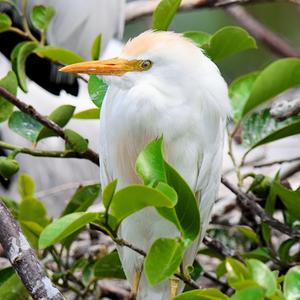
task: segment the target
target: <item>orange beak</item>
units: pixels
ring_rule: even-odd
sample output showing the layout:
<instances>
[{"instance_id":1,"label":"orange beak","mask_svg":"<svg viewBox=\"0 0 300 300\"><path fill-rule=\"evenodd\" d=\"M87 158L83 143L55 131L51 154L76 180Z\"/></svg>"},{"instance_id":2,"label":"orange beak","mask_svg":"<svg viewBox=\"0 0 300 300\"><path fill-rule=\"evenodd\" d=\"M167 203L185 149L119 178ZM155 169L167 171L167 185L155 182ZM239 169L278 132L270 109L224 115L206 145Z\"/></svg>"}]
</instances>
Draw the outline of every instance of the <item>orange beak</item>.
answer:
<instances>
[{"instance_id":1,"label":"orange beak","mask_svg":"<svg viewBox=\"0 0 300 300\"><path fill-rule=\"evenodd\" d=\"M121 76L127 72L134 71L140 71L140 66L139 68L140 62L137 60L129 60L123 59L116 58L112 59L91 61L90 61L69 65L62 68L58 71L72 73L81 73L99 75L110 75Z\"/></svg>"}]
</instances>

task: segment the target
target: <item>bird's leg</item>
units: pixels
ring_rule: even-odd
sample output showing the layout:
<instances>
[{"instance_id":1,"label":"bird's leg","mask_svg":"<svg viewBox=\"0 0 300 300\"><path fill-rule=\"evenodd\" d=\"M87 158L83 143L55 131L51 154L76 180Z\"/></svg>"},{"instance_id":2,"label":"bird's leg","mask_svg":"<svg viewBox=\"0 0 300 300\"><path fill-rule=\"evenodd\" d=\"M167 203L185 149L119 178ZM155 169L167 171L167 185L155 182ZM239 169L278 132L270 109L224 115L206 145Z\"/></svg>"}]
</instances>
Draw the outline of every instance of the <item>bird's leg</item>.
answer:
<instances>
[{"instance_id":1,"label":"bird's leg","mask_svg":"<svg viewBox=\"0 0 300 300\"><path fill-rule=\"evenodd\" d=\"M175 277L172 277L170 280L170 292L171 298L172 300L175 296L176 297L179 284L179 279Z\"/></svg>"},{"instance_id":2,"label":"bird's leg","mask_svg":"<svg viewBox=\"0 0 300 300\"><path fill-rule=\"evenodd\" d=\"M133 280L132 289L132 299L136 299L136 298L138 291L140 281L142 270L138 271L135 271Z\"/></svg>"}]
</instances>

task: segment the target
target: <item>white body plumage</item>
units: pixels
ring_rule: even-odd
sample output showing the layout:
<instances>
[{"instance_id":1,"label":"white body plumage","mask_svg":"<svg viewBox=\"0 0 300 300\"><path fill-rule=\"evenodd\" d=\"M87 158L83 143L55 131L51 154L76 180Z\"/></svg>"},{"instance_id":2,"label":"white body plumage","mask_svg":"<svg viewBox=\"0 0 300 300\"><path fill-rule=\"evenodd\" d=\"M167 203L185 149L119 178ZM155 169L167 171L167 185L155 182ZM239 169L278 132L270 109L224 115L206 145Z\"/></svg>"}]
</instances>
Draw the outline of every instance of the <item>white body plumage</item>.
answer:
<instances>
[{"instance_id":1,"label":"white body plumage","mask_svg":"<svg viewBox=\"0 0 300 300\"><path fill-rule=\"evenodd\" d=\"M118 179L118 187L133 183L140 182L134 171L136 158L145 145L152 140L163 135L166 158L181 174L199 196L202 227L201 235L188 252L184 263L192 263L209 221L212 207L218 190L222 163L223 143L226 119L229 112L229 104L226 84L215 64L202 53L193 43L174 33L158 32L146 32L129 42L125 47L120 57L126 59L151 60L154 64L147 72L129 72L121 76L104 77L109 87L101 112L100 123L100 182L104 186L114 179ZM127 218L122 224L119 232L121 237L146 251L155 240L161 237L174 236L178 235L177 229L169 222L163 219L151 208L147 208ZM165 300L170 298L170 290L167 282L155 287L150 287L143 274L139 286L138 300ZM127 276L132 283L135 271L142 270L143 259L140 255L127 248L121 248L119 252Z\"/></svg>"}]
</instances>

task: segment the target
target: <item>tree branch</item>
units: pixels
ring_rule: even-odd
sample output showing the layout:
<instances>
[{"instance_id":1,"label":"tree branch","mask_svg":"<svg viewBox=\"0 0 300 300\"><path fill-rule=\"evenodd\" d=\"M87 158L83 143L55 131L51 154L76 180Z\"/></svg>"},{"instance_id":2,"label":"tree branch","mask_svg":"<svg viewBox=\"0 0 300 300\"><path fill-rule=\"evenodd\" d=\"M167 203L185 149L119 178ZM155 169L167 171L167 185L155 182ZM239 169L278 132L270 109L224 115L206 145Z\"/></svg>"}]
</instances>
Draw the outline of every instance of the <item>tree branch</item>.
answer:
<instances>
[{"instance_id":1,"label":"tree branch","mask_svg":"<svg viewBox=\"0 0 300 300\"><path fill-rule=\"evenodd\" d=\"M46 275L41 264L36 257L34 252L31 248L17 223L13 218L6 206L0 200L0 242L8 258L21 279L24 285L33 299L36 300L44 299L51 300L63 300L64 298L58 289L54 287L50 280Z\"/></svg>"},{"instance_id":2,"label":"tree branch","mask_svg":"<svg viewBox=\"0 0 300 300\"><path fill-rule=\"evenodd\" d=\"M29 115L36 120L49 129L53 131L59 136L66 141L67 140L63 129L55 123L42 115L31 106L23 102L16 97L5 89L1 87L0 88L0 95L15 106L19 108L21 111ZM89 149L84 153L80 154L78 153L79 158L84 158L89 160L94 163L94 164L99 165L99 157L97 153L90 149Z\"/></svg>"},{"instance_id":3,"label":"tree branch","mask_svg":"<svg viewBox=\"0 0 300 300\"><path fill-rule=\"evenodd\" d=\"M270 2L275 0L266 0L262 1L256 0L183 0L180 6L179 11L188 11L196 9L205 8L217 8L229 6L236 4L249 4L255 2L259 3L264 2ZM126 4L125 13L125 19L127 23L133 21L142 17L151 16L154 11L161 0L146 0L144 1L134 1Z\"/></svg>"},{"instance_id":4,"label":"tree branch","mask_svg":"<svg viewBox=\"0 0 300 300\"><path fill-rule=\"evenodd\" d=\"M33 156L40 157L45 157L64 158L84 158L77 153L78 152L70 151L53 151L36 149L24 147L17 146L6 143L0 140L0 148L15 151Z\"/></svg>"},{"instance_id":5,"label":"tree branch","mask_svg":"<svg viewBox=\"0 0 300 300\"><path fill-rule=\"evenodd\" d=\"M238 200L247 208L252 211L253 215L258 216L261 220L262 221L268 224L275 229L281 232L286 234L291 237L299 239L300 237L300 232L290 227L285 224L280 222L272 217L269 216L262 207L257 204L256 201L258 200L255 196L246 194L242 191L229 182L226 178L222 177L221 180L224 186L225 186L230 190L236 195Z\"/></svg>"},{"instance_id":6,"label":"tree branch","mask_svg":"<svg viewBox=\"0 0 300 300\"><path fill-rule=\"evenodd\" d=\"M272 51L276 54L285 57L300 57L300 52L289 44L289 43L269 29L264 25L252 16L242 7L237 5L232 5L234 6L229 6L225 8L226 12L232 17L243 27L258 40L260 41Z\"/></svg>"}]
</instances>

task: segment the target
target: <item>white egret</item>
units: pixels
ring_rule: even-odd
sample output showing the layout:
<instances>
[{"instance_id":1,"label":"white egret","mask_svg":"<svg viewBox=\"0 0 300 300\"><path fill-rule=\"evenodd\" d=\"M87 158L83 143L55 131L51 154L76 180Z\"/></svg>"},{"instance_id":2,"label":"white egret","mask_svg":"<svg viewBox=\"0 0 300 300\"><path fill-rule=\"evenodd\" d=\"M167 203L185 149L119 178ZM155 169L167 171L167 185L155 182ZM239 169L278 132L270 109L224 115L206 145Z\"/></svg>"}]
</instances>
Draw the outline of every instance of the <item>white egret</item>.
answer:
<instances>
[{"instance_id":1,"label":"white egret","mask_svg":"<svg viewBox=\"0 0 300 300\"><path fill-rule=\"evenodd\" d=\"M193 42L176 33L147 31L127 43L119 58L110 60L86 62L65 67L62 71L103 75L109 86L102 108L100 120L100 181L103 186L117 177L120 187L140 181L134 171L136 157L147 143L163 134L167 159L183 176L199 197L199 203L202 225L202 233L185 255L184 264L191 264L195 257L200 243L206 230L219 185L222 162L223 144L226 121L230 109L226 84L217 67ZM146 208L127 218L121 226L119 234L126 240L146 251L155 240L161 237L178 235L177 228L160 217L153 208ZM118 249L127 276L132 285L136 285L136 273L141 275L138 287L137 299L146 300L165 300L170 298L170 282L166 281L158 286L152 287L148 284L142 270L143 259L129 248ZM179 293L182 287L178 287Z\"/></svg>"}]
</instances>

